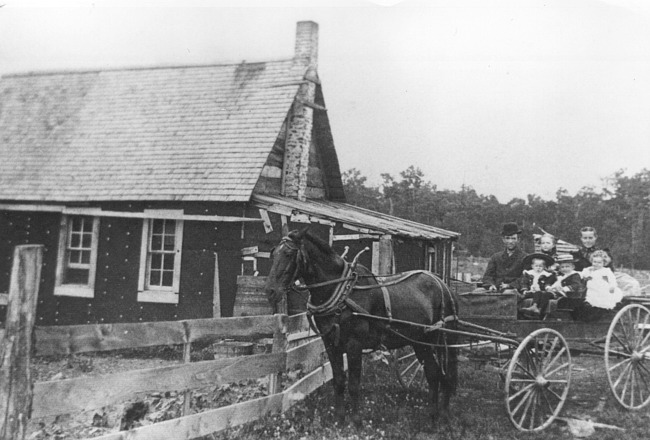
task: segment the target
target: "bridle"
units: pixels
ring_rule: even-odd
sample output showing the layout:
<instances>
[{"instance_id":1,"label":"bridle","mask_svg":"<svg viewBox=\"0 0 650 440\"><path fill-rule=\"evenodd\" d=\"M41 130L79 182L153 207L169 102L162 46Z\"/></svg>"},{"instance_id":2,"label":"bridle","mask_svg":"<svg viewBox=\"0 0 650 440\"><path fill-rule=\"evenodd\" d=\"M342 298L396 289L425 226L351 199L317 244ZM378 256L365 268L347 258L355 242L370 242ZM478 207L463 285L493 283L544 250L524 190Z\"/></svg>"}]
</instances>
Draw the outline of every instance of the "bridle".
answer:
<instances>
[{"instance_id":1,"label":"bridle","mask_svg":"<svg viewBox=\"0 0 650 440\"><path fill-rule=\"evenodd\" d=\"M289 249L295 253L296 268L293 275L285 288L286 293L292 290L297 292L310 291L314 289L331 285L336 285L333 293L326 301L318 305L313 304L310 296L307 302L307 310L310 315L314 316L339 315L346 306L349 301L349 294L357 283L358 277L356 270L358 258L365 250L359 252L351 263L345 261L341 277L318 283L307 285L295 285L299 274L307 259L302 248L289 236L284 236L279 245L286 245Z\"/></svg>"}]
</instances>

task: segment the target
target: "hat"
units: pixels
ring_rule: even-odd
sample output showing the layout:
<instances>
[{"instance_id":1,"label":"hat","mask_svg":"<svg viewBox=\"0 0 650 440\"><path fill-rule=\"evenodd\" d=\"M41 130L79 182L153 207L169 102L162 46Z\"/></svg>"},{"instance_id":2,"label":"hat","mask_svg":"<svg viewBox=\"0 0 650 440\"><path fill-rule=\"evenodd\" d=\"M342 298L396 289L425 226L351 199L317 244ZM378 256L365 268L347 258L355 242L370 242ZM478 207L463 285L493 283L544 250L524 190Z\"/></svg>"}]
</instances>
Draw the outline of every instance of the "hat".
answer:
<instances>
[{"instance_id":1,"label":"hat","mask_svg":"<svg viewBox=\"0 0 650 440\"><path fill-rule=\"evenodd\" d=\"M547 267L553 265L555 262L554 258L546 254L542 253L535 253L527 255L523 260L524 268L528 268L532 265L532 261L535 259L540 259L544 261Z\"/></svg>"},{"instance_id":2,"label":"hat","mask_svg":"<svg viewBox=\"0 0 650 440\"><path fill-rule=\"evenodd\" d=\"M505 223L502 230L501 235L504 236L509 236L517 234L519 234L522 232L519 228L516 223Z\"/></svg>"},{"instance_id":3,"label":"hat","mask_svg":"<svg viewBox=\"0 0 650 440\"><path fill-rule=\"evenodd\" d=\"M563 254L559 254L556 259L556 262L559 264L564 263L568 263L567 262L575 264L578 260L571 254L565 253Z\"/></svg>"}]
</instances>

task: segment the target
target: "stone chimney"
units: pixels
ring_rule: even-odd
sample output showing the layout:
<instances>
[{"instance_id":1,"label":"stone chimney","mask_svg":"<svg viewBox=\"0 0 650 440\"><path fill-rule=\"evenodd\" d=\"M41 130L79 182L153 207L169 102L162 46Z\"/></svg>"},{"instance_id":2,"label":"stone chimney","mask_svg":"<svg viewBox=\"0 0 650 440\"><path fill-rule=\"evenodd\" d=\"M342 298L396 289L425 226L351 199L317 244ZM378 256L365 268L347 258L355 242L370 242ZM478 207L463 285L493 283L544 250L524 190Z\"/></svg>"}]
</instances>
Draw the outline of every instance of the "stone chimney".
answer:
<instances>
[{"instance_id":1,"label":"stone chimney","mask_svg":"<svg viewBox=\"0 0 650 440\"><path fill-rule=\"evenodd\" d=\"M300 86L290 113L284 155L282 181L283 195L304 200L306 196L310 145L312 141L313 111L317 78L316 72L318 53L318 24L311 21L302 21L297 23L294 62L304 73L304 82Z\"/></svg>"}]
</instances>

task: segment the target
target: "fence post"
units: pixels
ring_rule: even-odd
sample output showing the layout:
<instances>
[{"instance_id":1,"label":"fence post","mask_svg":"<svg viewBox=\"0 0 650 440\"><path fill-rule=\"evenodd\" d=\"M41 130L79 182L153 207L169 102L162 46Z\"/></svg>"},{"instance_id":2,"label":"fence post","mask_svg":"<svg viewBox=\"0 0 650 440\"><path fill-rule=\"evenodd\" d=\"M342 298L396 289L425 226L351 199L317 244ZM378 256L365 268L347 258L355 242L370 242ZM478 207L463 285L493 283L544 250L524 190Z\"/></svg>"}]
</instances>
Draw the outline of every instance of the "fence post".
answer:
<instances>
[{"instance_id":1,"label":"fence post","mask_svg":"<svg viewBox=\"0 0 650 440\"><path fill-rule=\"evenodd\" d=\"M287 323L288 317L286 314L276 314L276 327L274 334L272 352L277 353L286 352L288 347ZM278 373L269 375L269 379L268 394L271 395L280 392L280 381L279 379L280 373Z\"/></svg>"},{"instance_id":2,"label":"fence post","mask_svg":"<svg viewBox=\"0 0 650 440\"><path fill-rule=\"evenodd\" d=\"M186 416L190 414L190 409L192 394L192 390L185 390L184 393L184 398L182 412L182 416ZM191 342L189 341L183 345L183 362L188 365L191 361Z\"/></svg>"},{"instance_id":3,"label":"fence post","mask_svg":"<svg viewBox=\"0 0 650 440\"><path fill-rule=\"evenodd\" d=\"M0 440L20 440L25 438L26 426L30 416L32 401L32 388L30 368L30 359L32 347L32 337L40 279L43 250L44 245L23 245L15 247L14 251L6 318L5 336L0 343Z\"/></svg>"}]
</instances>

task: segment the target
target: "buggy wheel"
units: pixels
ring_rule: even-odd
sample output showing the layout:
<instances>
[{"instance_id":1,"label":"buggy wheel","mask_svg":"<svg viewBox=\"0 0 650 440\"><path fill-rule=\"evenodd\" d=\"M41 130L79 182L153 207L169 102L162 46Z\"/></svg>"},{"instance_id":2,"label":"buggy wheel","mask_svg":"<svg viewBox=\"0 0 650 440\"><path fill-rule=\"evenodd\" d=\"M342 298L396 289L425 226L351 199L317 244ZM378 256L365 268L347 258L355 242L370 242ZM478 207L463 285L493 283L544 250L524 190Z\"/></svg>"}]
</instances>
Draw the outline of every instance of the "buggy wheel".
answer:
<instances>
[{"instance_id":1,"label":"buggy wheel","mask_svg":"<svg viewBox=\"0 0 650 440\"><path fill-rule=\"evenodd\" d=\"M610 325L605 342L605 363L609 385L612 392L619 404L628 409L635 410L645 407L650 401L650 311L644 306L637 304L630 304L619 311L615 316Z\"/></svg>"},{"instance_id":2,"label":"buggy wheel","mask_svg":"<svg viewBox=\"0 0 650 440\"><path fill-rule=\"evenodd\" d=\"M393 368L400 384L405 390L421 388L425 386L426 382L424 371L424 364L418 360L412 347L407 346L393 351Z\"/></svg>"},{"instance_id":3,"label":"buggy wheel","mask_svg":"<svg viewBox=\"0 0 650 440\"><path fill-rule=\"evenodd\" d=\"M542 328L535 331L528 335L517 348L508 367L505 384L505 400L507 412L512 423L519 431L540 431L549 426L559 414L567 398L571 379L571 355L565 340L556 330Z\"/></svg>"}]
</instances>

